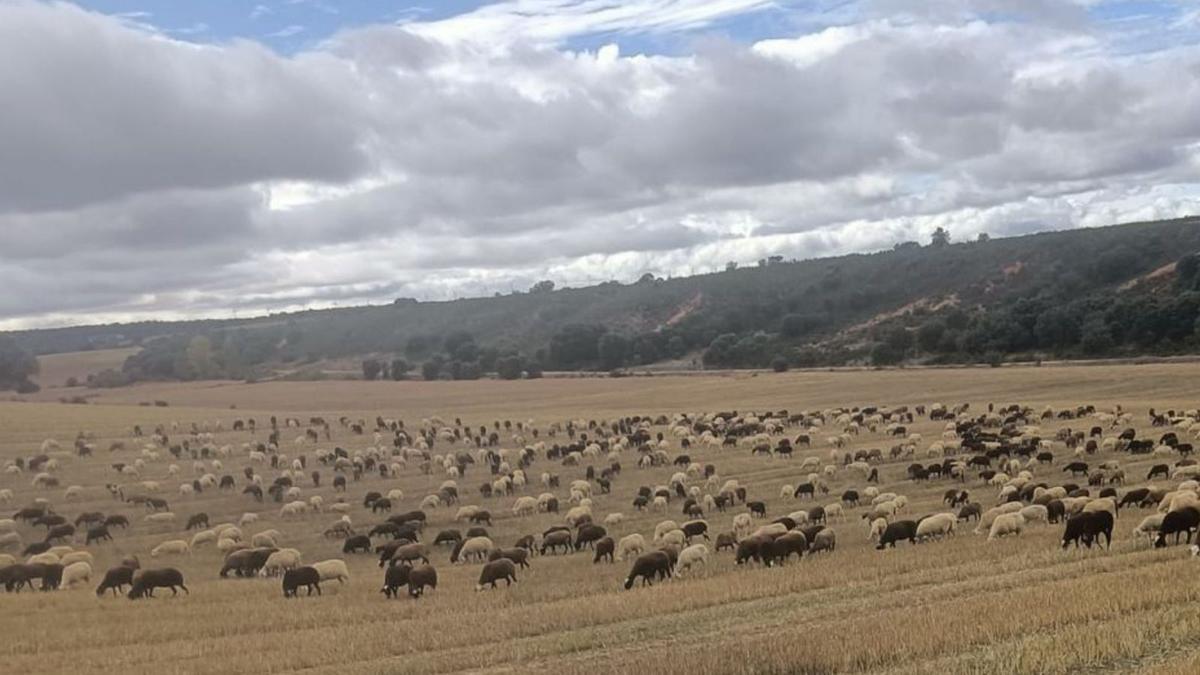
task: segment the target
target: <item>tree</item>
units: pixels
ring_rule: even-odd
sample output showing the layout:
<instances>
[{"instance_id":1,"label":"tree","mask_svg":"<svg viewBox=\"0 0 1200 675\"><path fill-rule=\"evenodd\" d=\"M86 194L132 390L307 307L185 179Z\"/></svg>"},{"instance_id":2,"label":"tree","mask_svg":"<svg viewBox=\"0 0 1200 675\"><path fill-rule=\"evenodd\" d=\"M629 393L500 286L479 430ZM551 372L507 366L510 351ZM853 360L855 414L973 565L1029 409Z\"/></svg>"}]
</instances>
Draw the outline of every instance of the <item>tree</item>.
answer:
<instances>
[{"instance_id":1,"label":"tree","mask_svg":"<svg viewBox=\"0 0 1200 675\"><path fill-rule=\"evenodd\" d=\"M789 369L789 363L786 357L782 355L777 355L772 359L771 364L773 371L778 373L785 372Z\"/></svg>"},{"instance_id":2,"label":"tree","mask_svg":"<svg viewBox=\"0 0 1200 675\"><path fill-rule=\"evenodd\" d=\"M523 365L521 357L515 354L498 358L496 362L496 370L497 374L501 379L510 380L520 379L522 373Z\"/></svg>"},{"instance_id":3,"label":"tree","mask_svg":"<svg viewBox=\"0 0 1200 675\"><path fill-rule=\"evenodd\" d=\"M25 350L10 336L0 335L0 390L16 389L25 383L31 383L30 376L37 374L39 368L37 359L31 354Z\"/></svg>"},{"instance_id":4,"label":"tree","mask_svg":"<svg viewBox=\"0 0 1200 675\"><path fill-rule=\"evenodd\" d=\"M990 235L986 232L980 232L977 237L977 242L982 243L986 243L990 241Z\"/></svg>"},{"instance_id":5,"label":"tree","mask_svg":"<svg viewBox=\"0 0 1200 675\"><path fill-rule=\"evenodd\" d=\"M375 359L367 359L362 361L362 369L364 380L373 381L379 378L383 369L383 364L379 361Z\"/></svg>"},{"instance_id":6,"label":"tree","mask_svg":"<svg viewBox=\"0 0 1200 675\"><path fill-rule=\"evenodd\" d=\"M1200 255L1194 254L1190 254L1177 261L1176 268L1176 284L1179 289L1184 290L1200 290Z\"/></svg>"},{"instance_id":7,"label":"tree","mask_svg":"<svg viewBox=\"0 0 1200 675\"><path fill-rule=\"evenodd\" d=\"M818 315L804 314L787 314L781 319L779 331L783 336L792 339L803 337L812 333L819 329L823 322L822 318Z\"/></svg>"},{"instance_id":8,"label":"tree","mask_svg":"<svg viewBox=\"0 0 1200 675\"><path fill-rule=\"evenodd\" d=\"M550 280L541 280L534 284L530 289L530 294L547 293L552 292L555 287L555 283Z\"/></svg>"},{"instance_id":9,"label":"tree","mask_svg":"<svg viewBox=\"0 0 1200 675\"><path fill-rule=\"evenodd\" d=\"M725 271L730 272L735 271L738 267L738 263L734 261L728 261L725 266Z\"/></svg>"},{"instance_id":10,"label":"tree","mask_svg":"<svg viewBox=\"0 0 1200 675\"><path fill-rule=\"evenodd\" d=\"M412 367L408 361L402 358L394 358L391 363L391 375L392 379L398 381L403 380Z\"/></svg>"},{"instance_id":11,"label":"tree","mask_svg":"<svg viewBox=\"0 0 1200 675\"><path fill-rule=\"evenodd\" d=\"M925 352L933 352L937 351L941 342L942 338L946 331L946 325L940 320L935 319L927 322L921 325L917 332L917 343L921 350Z\"/></svg>"},{"instance_id":12,"label":"tree","mask_svg":"<svg viewBox=\"0 0 1200 675\"><path fill-rule=\"evenodd\" d=\"M1114 345L1112 332L1101 314L1093 313L1086 317L1081 327L1080 346L1084 353L1093 356L1102 355L1110 351Z\"/></svg>"},{"instance_id":13,"label":"tree","mask_svg":"<svg viewBox=\"0 0 1200 675\"><path fill-rule=\"evenodd\" d=\"M598 344L598 356L602 370L610 370L622 367L625 363L629 342L625 337L611 333L607 333L600 337Z\"/></svg>"},{"instance_id":14,"label":"tree","mask_svg":"<svg viewBox=\"0 0 1200 675\"><path fill-rule=\"evenodd\" d=\"M949 246L951 237L949 232L944 227L938 227L931 236L931 246L935 248L943 248Z\"/></svg>"},{"instance_id":15,"label":"tree","mask_svg":"<svg viewBox=\"0 0 1200 675\"><path fill-rule=\"evenodd\" d=\"M204 379L216 375L214 366L212 343L208 337L199 334L191 339L186 350L186 360L194 377L198 379Z\"/></svg>"},{"instance_id":16,"label":"tree","mask_svg":"<svg viewBox=\"0 0 1200 675\"><path fill-rule=\"evenodd\" d=\"M870 353L872 364L879 366L893 365L899 363L903 358L903 353L898 351L891 345L886 342L882 342L875 345Z\"/></svg>"},{"instance_id":17,"label":"tree","mask_svg":"<svg viewBox=\"0 0 1200 675\"><path fill-rule=\"evenodd\" d=\"M588 324L569 324L551 337L549 349L549 360L552 367L568 370L573 370L592 365L598 360L598 344L600 337L607 331L603 326Z\"/></svg>"},{"instance_id":18,"label":"tree","mask_svg":"<svg viewBox=\"0 0 1200 675\"><path fill-rule=\"evenodd\" d=\"M436 355L422 364L422 375L425 380L432 381L439 379L443 365L443 358L439 355Z\"/></svg>"}]
</instances>

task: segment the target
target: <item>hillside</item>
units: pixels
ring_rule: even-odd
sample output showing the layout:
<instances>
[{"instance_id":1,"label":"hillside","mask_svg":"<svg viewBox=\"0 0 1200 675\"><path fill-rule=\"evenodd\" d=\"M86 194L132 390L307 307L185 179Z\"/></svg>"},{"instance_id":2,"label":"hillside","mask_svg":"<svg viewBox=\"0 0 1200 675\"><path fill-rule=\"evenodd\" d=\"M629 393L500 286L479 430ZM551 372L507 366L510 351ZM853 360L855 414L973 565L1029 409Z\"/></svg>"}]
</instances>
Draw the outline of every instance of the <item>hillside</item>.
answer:
<instances>
[{"instance_id":1,"label":"hillside","mask_svg":"<svg viewBox=\"0 0 1200 675\"><path fill-rule=\"evenodd\" d=\"M1063 358L1200 352L1195 322L1200 311L1200 279L1194 254L1200 250L1200 217L958 243L902 244L887 252L790 262L775 259L717 273L672 279L645 278L628 286L613 282L586 288L536 291L445 302L402 300L386 305L280 314L256 319L92 326L11 333L18 345L36 354L138 345L144 349L97 384L111 385L139 379L187 379L217 377L315 376L321 363L333 359L378 360L366 375L387 377L394 358L400 375L417 368L427 377L473 378L495 370L508 377L542 370L614 369L682 359L716 367L777 367L910 362L947 363L1047 357Z\"/></svg>"}]
</instances>

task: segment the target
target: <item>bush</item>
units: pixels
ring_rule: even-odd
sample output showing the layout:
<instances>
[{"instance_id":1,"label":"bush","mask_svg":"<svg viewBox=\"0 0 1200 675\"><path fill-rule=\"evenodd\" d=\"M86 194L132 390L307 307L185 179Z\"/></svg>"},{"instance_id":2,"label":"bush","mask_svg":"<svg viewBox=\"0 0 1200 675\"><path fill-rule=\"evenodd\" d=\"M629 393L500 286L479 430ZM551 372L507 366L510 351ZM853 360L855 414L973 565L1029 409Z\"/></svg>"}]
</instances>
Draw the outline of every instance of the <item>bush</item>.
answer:
<instances>
[{"instance_id":1,"label":"bush","mask_svg":"<svg viewBox=\"0 0 1200 675\"><path fill-rule=\"evenodd\" d=\"M40 391L40 386L31 380L26 379L17 383L15 390L17 394L32 394Z\"/></svg>"},{"instance_id":2,"label":"bush","mask_svg":"<svg viewBox=\"0 0 1200 675\"><path fill-rule=\"evenodd\" d=\"M779 373L786 372L789 368L788 360L783 355L777 355L772 359L771 364L773 371Z\"/></svg>"}]
</instances>

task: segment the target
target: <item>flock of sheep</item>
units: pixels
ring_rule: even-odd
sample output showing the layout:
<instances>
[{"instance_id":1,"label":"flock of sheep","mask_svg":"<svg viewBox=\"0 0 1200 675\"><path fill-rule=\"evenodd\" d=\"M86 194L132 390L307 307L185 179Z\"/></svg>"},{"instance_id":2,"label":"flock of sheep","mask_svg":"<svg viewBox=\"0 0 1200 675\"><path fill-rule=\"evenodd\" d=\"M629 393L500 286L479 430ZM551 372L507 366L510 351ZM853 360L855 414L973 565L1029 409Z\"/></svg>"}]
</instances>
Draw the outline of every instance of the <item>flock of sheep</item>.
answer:
<instances>
[{"instance_id":1,"label":"flock of sheep","mask_svg":"<svg viewBox=\"0 0 1200 675\"><path fill-rule=\"evenodd\" d=\"M628 562L624 588L687 576L727 550L737 565L782 565L810 554L836 555L839 528L864 527L877 549L948 539L966 522L989 541L1018 536L1029 527L1062 523L1062 547L1111 546L1121 508L1154 509L1130 530L1160 546L1189 541L1200 525L1200 470L1187 439L1200 436L1200 411L1149 411L1148 417L1084 406L1063 410L987 406L986 411L935 404L889 408L865 407L797 412L719 412L550 423L498 421L484 427L432 418L410 427L395 419L282 419L258 420L165 425L106 442L82 432L70 446L48 438L36 452L8 461L0 478L0 504L30 498L0 528L0 580L7 591L69 589L95 583L98 597L123 592L131 599L151 597L157 588L190 594L178 567L142 567L143 557L159 562L211 548L221 557L216 578L279 578L284 596L321 594L321 583L350 581L347 557L312 561L286 541L303 530L339 545L344 556L377 555L385 597L419 597L439 584L435 559L442 548L450 565L480 564L476 590L514 584L536 557L587 553L591 564ZM778 489L777 500L804 505L772 518L764 490L720 473L719 466L730 453L748 453L795 477ZM96 580L96 555L139 527L183 531L122 559ZM943 481L945 510L908 518L912 505L903 488ZM207 511L178 515L170 503L193 503L202 495L221 494L218 504L243 515L212 526ZM1132 487L1120 454L1153 462L1145 479L1169 482ZM93 484L63 484L63 476L103 465L113 478ZM505 546L488 530L499 520L528 529ZM427 494L407 495L397 481L415 478L432 487ZM74 506L98 495L111 502L109 513ZM930 443L909 427L932 423L942 430ZM619 534L656 513L653 528ZM709 530L719 518L729 523L728 529ZM549 527L526 528L538 518ZM670 475L661 482L638 478Z\"/></svg>"}]
</instances>

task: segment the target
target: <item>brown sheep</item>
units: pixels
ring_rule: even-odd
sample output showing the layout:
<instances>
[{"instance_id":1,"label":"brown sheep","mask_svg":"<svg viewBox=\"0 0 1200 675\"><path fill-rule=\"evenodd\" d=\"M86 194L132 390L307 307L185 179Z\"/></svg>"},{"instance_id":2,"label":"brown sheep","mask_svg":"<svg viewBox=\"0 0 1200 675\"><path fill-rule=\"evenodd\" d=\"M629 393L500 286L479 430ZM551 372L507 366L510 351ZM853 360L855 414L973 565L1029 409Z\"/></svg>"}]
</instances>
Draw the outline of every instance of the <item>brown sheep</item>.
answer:
<instances>
[{"instance_id":1,"label":"brown sheep","mask_svg":"<svg viewBox=\"0 0 1200 675\"><path fill-rule=\"evenodd\" d=\"M153 589L163 587L168 587L173 591L173 596L177 596L177 587L182 589L190 596L190 592L184 584L183 575L178 569L172 568L148 569L133 579L132 587L128 594L129 599L134 600L145 597L153 597Z\"/></svg>"},{"instance_id":2,"label":"brown sheep","mask_svg":"<svg viewBox=\"0 0 1200 675\"><path fill-rule=\"evenodd\" d=\"M495 590L497 581L502 579L506 581L506 586L509 586L516 581L514 562L506 558L501 558L489 562L484 565L476 588L477 591L482 591L487 584Z\"/></svg>"}]
</instances>

